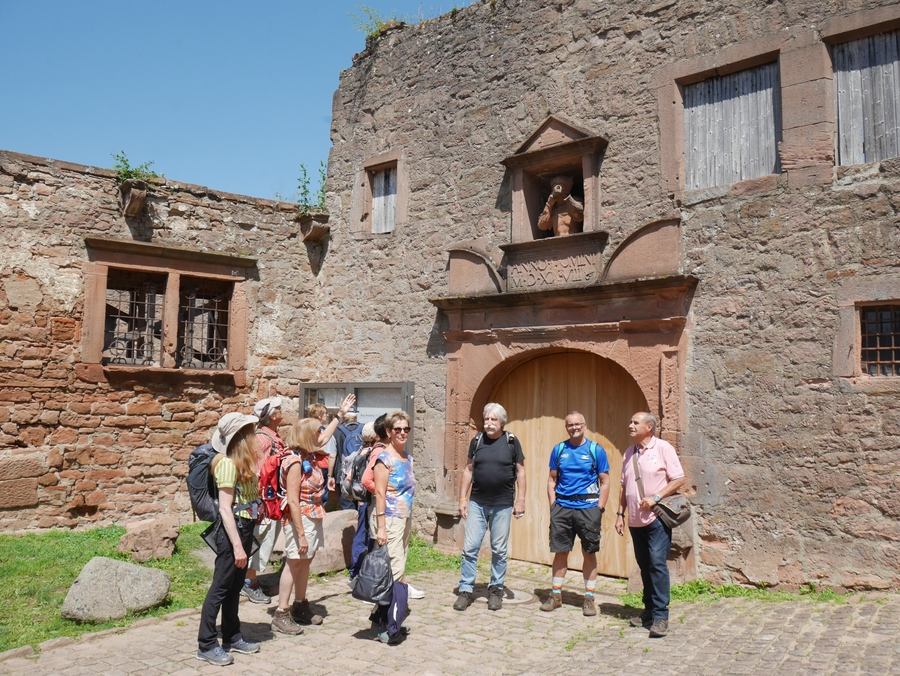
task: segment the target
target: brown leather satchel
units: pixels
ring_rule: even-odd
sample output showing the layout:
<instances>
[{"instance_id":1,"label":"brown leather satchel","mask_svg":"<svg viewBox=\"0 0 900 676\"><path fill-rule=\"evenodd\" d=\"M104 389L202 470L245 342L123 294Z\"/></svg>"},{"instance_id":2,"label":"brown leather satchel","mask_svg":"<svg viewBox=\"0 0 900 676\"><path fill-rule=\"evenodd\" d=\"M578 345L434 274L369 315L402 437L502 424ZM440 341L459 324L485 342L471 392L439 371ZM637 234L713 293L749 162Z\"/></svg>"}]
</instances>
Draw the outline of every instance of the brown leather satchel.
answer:
<instances>
[{"instance_id":1,"label":"brown leather satchel","mask_svg":"<svg viewBox=\"0 0 900 676\"><path fill-rule=\"evenodd\" d=\"M691 515L691 505L687 498L679 494L674 494L661 499L652 509L659 519L670 528L674 528L684 523ZM638 453L634 452L632 456L635 476L641 500L645 497L644 489L638 463Z\"/></svg>"}]
</instances>

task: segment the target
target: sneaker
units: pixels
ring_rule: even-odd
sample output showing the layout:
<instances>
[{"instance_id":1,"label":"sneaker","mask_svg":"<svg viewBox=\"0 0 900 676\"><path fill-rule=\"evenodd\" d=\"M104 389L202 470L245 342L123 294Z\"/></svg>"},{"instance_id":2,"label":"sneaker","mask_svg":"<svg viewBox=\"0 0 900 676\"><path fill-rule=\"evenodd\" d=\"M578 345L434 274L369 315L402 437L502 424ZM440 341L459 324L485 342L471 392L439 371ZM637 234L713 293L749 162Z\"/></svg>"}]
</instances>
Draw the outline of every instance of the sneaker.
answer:
<instances>
[{"instance_id":1,"label":"sneaker","mask_svg":"<svg viewBox=\"0 0 900 676\"><path fill-rule=\"evenodd\" d=\"M668 632L668 620L660 619L655 619L652 624L649 631L649 636L652 638L656 638L665 637Z\"/></svg>"},{"instance_id":2,"label":"sneaker","mask_svg":"<svg viewBox=\"0 0 900 676\"><path fill-rule=\"evenodd\" d=\"M652 619L648 614L642 613L641 615L635 616L630 619L630 625L633 627L642 627L646 629L650 628L652 624Z\"/></svg>"},{"instance_id":3,"label":"sneaker","mask_svg":"<svg viewBox=\"0 0 900 676\"><path fill-rule=\"evenodd\" d=\"M295 623L305 625L322 625L324 617L313 612L307 599L300 601L296 601L291 605L290 614Z\"/></svg>"},{"instance_id":4,"label":"sneaker","mask_svg":"<svg viewBox=\"0 0 900 676\"><path fill-rule=\"evenodd\" d=\"M233 657L227 654L222 647L216 645L215 647L209 650L205 651L198 650L196 654L196 659L218 666L224 666L232 664L234 661Z\"/></svg>"},{"instance_id":5,"label":"sneaker","mask_svg":"<svg viewBox=\"0 0 900 676\"><path fill-rule=\"evenodd\" d=\"M399 642L404 634L402 627L400 632L394 636L390 636L387 631L387 625L382 625L374 623L373 624L371 631L374 640L380 641L385 644L393 644Z\"/></svg>"},{"instance_id":6,"label":"sneaker","mask_svg":"<svg viewBox=\"0 0 900 676\"><path fill-rule=\"evenodd\" d=\"M271 603L271 598L263 592L262 588L258 585L252 585L244 584L241 590L241 594L247 597L252 602L258 604L267 604Z\"/></svg>"},{"instance_id":7,"label":"sneaker","mask_svg":"<svg viewBox=\"0 0 900 676\"><path fill-rule=\"evenodd\" d=\"M503 587L491 586L489 590L488 609L492 611L500 610L502 608L503 594Z\"/></svg>"},{"instance_id":8,"label":"sneaker","mask_svg":"<svg viewBox=\"0 0 900 676\"><path fill-rule=\"evenodd\" d=\"M540 606L540 611L550 612L557 608L561 607L561 594L551 593L547 600Z\"/></svg>"},{"instance_id":9,"label":"sneaker","mask_svg":"<svg viewBox=\"0 0 900 676\"><path fill-rule=\"evenodd\" d=\"M410 584L408 584L408 597L411 599L421 599L425 598L425 593L415 588Z\"/></svg>"},{"instance_id":10,"label":"sneaker","mask_svg":"<svg viewBox=\"0 0 900 676\"><path fill-rule=\"evenodd\" d=\"M453 606L453 609L459 611L465 611L472 602L472 596L471 592L466 591L458 592L457 598Z\"/></svg>"},{"instance_id":11,"label":"sneaker","mask_svg":"<svg viewBox=\"0 0 900 676\"><path fill-rule=\"evenodd\" d=\"M292 619L290 609L281 610L276 608L271 625L274 631L290 635L298 635L303 633L303 629Z\"/></svg>"},{"instance_id":12,"label":"sneaker","mask_svg":"<svg viewBox=\"0 0 900 676\"><path fill-rule=\"evenodd\" d=\"M230 644L223 642L223 648L225 652L234 652L244 654L253 654L260 651L260 647L257 643L248 642L242 638L237 641Z\"/></svg>"},{"instance_id":13,"label":"sneaker","mask_svg":"<svg viewBox=\"0 0 900 676\"><path fill-rule=\"evenodd\" d=\"M583 603L583 615L587 617L591 617L597 615L595 604L595 600L593 596L585 596Z\"/></svg>"}]
</instances>

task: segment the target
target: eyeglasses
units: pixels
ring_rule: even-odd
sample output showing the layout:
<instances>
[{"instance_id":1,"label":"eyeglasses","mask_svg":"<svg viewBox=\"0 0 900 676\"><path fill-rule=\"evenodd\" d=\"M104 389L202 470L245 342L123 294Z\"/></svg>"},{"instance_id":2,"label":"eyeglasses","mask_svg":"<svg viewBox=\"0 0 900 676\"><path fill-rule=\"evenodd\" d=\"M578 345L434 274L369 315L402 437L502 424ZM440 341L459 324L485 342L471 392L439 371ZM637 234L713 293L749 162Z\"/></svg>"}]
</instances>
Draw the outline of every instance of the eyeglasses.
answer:
<instances>
[{"instance_id":1,"label":"eyeglasses","mask_svg":"<svg viewBox=\"0 0 900 676\"><path fill-rule=\"evenodd\" d=\"M411 428L409 427L395 427L393 428L392 428L395 433L400 434L402 433L407 434L409 433Z\"/></svg>"}]
</instances>

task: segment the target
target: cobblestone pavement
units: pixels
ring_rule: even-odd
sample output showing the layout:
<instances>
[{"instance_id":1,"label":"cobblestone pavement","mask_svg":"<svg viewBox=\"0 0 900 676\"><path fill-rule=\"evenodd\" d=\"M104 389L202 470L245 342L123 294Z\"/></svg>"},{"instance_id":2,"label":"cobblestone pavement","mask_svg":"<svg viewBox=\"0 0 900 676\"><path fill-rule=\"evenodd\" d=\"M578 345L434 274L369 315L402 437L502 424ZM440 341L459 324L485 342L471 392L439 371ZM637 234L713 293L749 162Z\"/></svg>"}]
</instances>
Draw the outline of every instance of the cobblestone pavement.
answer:
<instances>
[{"instance_id":1,"label":"cobblestone pavement","mask_svg":"<svg viewBox=\"0 0 900 676\"><path fill-rule=\"evenodd\" d=\"M310 584L310 600L327 618L320 627L308 627L302 636L290 637L270 632L270 620L273 607L241 603L241 618L245 637L263 644L259 655L235 655L235 664L224 673L345 675L356 674L609 674L625 672L653 674L735 675L746 674L900 674L900 597L892 595L852 596L845 604L805 602L778 603L733 599L707 603L679 603L672 606L669 637L651 640L645 630L630 628L622 618L633 614L618 602L623 584L613 581L602 582L598 590L598 617L586 618L581 614L580 572L569 573L562 608L550 613L540 612L538 597L491 613L481 600L462 613L451 609L457 574L450 570L414 576L411 581L427 594L424 600L411 601L410 637L393 647L368 639L368 606L351 598L343 575ZM222 669L195 660L198 613L190 610L177 612L162 620L146 620L126 630L108 632L54 647L29 656L8 657L0 663L0 674L118 675L193 674L222 673ZM545 567L514 563L506 582L512 589L544 597L549 591L549 572Z\"/></svg>"}]
</instances>

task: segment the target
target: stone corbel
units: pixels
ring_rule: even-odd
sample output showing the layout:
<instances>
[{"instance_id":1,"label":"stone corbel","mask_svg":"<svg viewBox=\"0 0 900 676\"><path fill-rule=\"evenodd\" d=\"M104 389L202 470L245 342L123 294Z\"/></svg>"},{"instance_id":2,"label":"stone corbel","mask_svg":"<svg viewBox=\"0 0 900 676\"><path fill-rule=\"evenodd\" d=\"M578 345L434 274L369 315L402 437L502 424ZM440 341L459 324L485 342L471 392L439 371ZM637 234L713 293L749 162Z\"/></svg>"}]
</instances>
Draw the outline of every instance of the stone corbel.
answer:
<instances>
[{"instance_id":1,"label":"stone corbel","mask_svg":"<svg viewBox=\"0 0 900 676\"><path fill-rule=\"evenodd\" d=\"M123 213L126 217L135 218L140 218L146 203L148 188L148 184L144 181L133 179L129 179L122 182L119 187L122 198L122 207Z\"/></svg>"}]
</instances>

